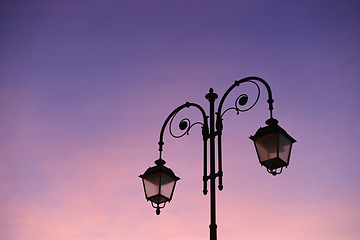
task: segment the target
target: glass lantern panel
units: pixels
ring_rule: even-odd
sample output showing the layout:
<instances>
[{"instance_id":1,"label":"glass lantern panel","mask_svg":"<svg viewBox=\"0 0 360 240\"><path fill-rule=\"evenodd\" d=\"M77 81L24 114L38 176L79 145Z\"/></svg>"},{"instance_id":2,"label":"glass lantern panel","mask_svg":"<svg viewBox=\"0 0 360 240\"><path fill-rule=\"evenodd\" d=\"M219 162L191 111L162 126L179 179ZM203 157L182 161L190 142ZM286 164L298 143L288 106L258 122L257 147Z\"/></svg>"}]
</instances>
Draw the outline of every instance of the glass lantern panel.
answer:
<instances>
[{"instance_id":1,"label":"glass lantern panel","mask_svg":"<svg viewBox=\"0 0 360 240\"><path fill-rule=\"evenodd\" d=\"M147 176L144 178L143 179L145 187L146 195L147 198L149 198L155 195L159 194L160 176L160 172L158 172Z\"/></svg>"},{"instance_id":2,"label":"glass lantern panel","mask_svg":"<svg viewBox=\"0 0 360 240\"><path fill-rule=\"evenodd\" d=\"M290 140L281 134L279 134L279 156L282 160L288 164L289 155L290 151L291 144L292 144Z\"/></svg>"},{"instance_id":3,"label":"glass lantern panel","mask_svg":"<svg viewBox=\"0 0 360 240\"><path fill-rule=\"evenodd\" d=\"M169 199L171 198L172 193L176 179L164 173L162 173L161 182L161 194Z\"/></svg>"},{"instance_id":4,"label":"glass lantern panel","mask_svg":"<svg viewBox=\"0 0 360 240\"><path fill-rule=\"evenodd\" d=\"M259 139L255 140L256 148L258 152L259 157L261 162L265 161L269 159L276 158L277 156L277 148L278 138L278 134L273 133L264 137L258 138Z\"/></svg>"}]
</instances>

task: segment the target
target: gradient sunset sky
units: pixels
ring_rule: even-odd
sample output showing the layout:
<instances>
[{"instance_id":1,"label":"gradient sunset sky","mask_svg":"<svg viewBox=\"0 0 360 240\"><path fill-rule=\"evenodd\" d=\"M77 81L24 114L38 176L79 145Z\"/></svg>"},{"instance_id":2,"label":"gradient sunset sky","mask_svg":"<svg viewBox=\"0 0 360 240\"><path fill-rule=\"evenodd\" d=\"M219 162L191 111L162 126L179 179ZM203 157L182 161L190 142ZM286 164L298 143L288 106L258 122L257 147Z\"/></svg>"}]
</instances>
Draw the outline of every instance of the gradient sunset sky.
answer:
<instances>
[{"instance_id":1,"label":"gradient sunset sky","mask_svg":"<svg viewBox=\"0 0 360 240\"><path fill-rule=\"evenodd\" d=\"M209 238L209 197L202 194L202 139L200 126L193 126L189 135L175 140L166 131L163 157L171 169L181 178L176 187L173 199L158 216L145 198L140 176L158 157L158 139L161 126L172 110L187 101L198 103L208 112L208 103L204 96L212 88L220 97L236 80L249 76L257 76L266 80L272 88L274 101L274 116L288 133L298 141L294 144L289 167L274 178L258 162L253 143L250 138L269 116L266 101L266 90L262 85L259 103L250 111L236 115L236 111L229 111L224 117L223 150L224 190L217 193L218 240L360 240L360 106L360 2L355 0L248 1L182 0L124 0L55 0L9 1L0 1L0 240L205 240ZM254 98L254 86L244 84L229 95L224 107L232 106L237 96L245 92ZM192 122L201 121L201 116L195 109L185 109L176 120L188 116Z\"/></svg>"}]
</instances>

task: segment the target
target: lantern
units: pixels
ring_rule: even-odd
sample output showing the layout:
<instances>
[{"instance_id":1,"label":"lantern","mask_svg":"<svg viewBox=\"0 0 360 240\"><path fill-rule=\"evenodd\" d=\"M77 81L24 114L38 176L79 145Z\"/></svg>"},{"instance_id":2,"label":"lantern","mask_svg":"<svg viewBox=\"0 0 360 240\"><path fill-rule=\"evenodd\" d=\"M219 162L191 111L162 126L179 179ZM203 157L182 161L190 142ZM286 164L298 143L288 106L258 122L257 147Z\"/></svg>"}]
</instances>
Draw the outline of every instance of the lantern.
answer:
<instances>
[{"instance_id":1,"label":"lantern","mask_svg":"<svg viewBox=\"0 0 360 240\"><path fill-rule=\"evenodd\" d=\"M151 202L153 207L157 209L155 213L159 216L161 208L165 207L166 202L170 202L175 188L176 182L181 179L175 175L171 169L164 166L166 162L160 158L155 161L156 166L148 168L144 173L138 177L142 178L144 189L146 199Z\"/></svg>"},{"instance_id":2,"label":"lantern","mask_svg":"<svg viewBox=\"0 0 360 240\"><path fill-rule=\"evenodd\" d=\"M266 167L268 172L274 175L282 173L282 168L288 166L289 162L292 145L296 140L291 137L286 131L277 124L279 122L275 119L271 118L266 121L267 127L259 128L254 136L250 136L250 139L254 141L255 146L259 160L260 164ZM277 171L278 168L281 171Z\"/></svg>"}]
</instances>

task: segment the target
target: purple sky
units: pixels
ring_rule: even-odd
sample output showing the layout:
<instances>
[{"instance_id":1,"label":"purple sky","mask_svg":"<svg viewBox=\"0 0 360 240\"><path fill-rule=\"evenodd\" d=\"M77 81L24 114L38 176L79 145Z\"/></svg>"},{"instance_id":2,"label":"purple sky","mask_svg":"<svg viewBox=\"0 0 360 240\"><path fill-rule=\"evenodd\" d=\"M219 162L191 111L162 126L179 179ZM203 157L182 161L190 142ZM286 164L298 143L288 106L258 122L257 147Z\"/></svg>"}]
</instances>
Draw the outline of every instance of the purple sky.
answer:
<instances>
[{"instance_id":1,"label":"purple sky","mask_svg":"<svg viewBox=\"0 0 360 240\"><path fill-rule=\"evenodd\" d=\"M77 0L79 1L0 1L0 239L9 240L119 240L159 239L166 240L206 240L209 234L209 197L202 195L202 140L200 126L195 126L185 138L174 139L166 132L163 156L168 165L180 178L172 200L158 217L145 198L139 176L158 158L157 145L160 129L169 112L187 101L198 103L208 111L208 104L204 96L211 87L220 96L237 80L247 76L257 76L265 79L271 86L275 103L274 116L285 130L298 141L294 145L289 167L279 176L273 177L258 162L253 144L250 138L269 116L266 104L266 91L262 86L260 102L251 111L238 115L229 111L224 117L223 152L224 190L217 193L218 239L287 240L360 240L360 154L359 150L360 88L360 3L354 0L284 1L167 1ZM238 95L254 89L247 85L233 91L224 105L231 106ZM189 108L180 114L194 121L201 120L201 114Z\"/></svg>"}]
</instances>

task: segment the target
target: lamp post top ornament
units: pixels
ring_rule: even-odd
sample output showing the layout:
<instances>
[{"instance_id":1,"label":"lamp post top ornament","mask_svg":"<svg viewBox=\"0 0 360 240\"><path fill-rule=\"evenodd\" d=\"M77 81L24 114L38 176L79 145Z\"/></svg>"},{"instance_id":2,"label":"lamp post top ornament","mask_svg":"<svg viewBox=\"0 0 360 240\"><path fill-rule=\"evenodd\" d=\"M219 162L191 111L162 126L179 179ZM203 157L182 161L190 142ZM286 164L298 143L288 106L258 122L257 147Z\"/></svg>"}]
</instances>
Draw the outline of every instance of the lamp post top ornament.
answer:
<instances>
[{"instance_id":1,"label":"lamp post top ornament","mask_svg":"<svg viewBox=\"0 0 360 240\"><path fill-rule=\"evenodd\" d=\"M219 96L215 93L214 92L213 88L210 88L209 91L210 92L206 94L205 97L207 100L211 101L215 101L218 97Z\"/></svg>"}]
</instances>

